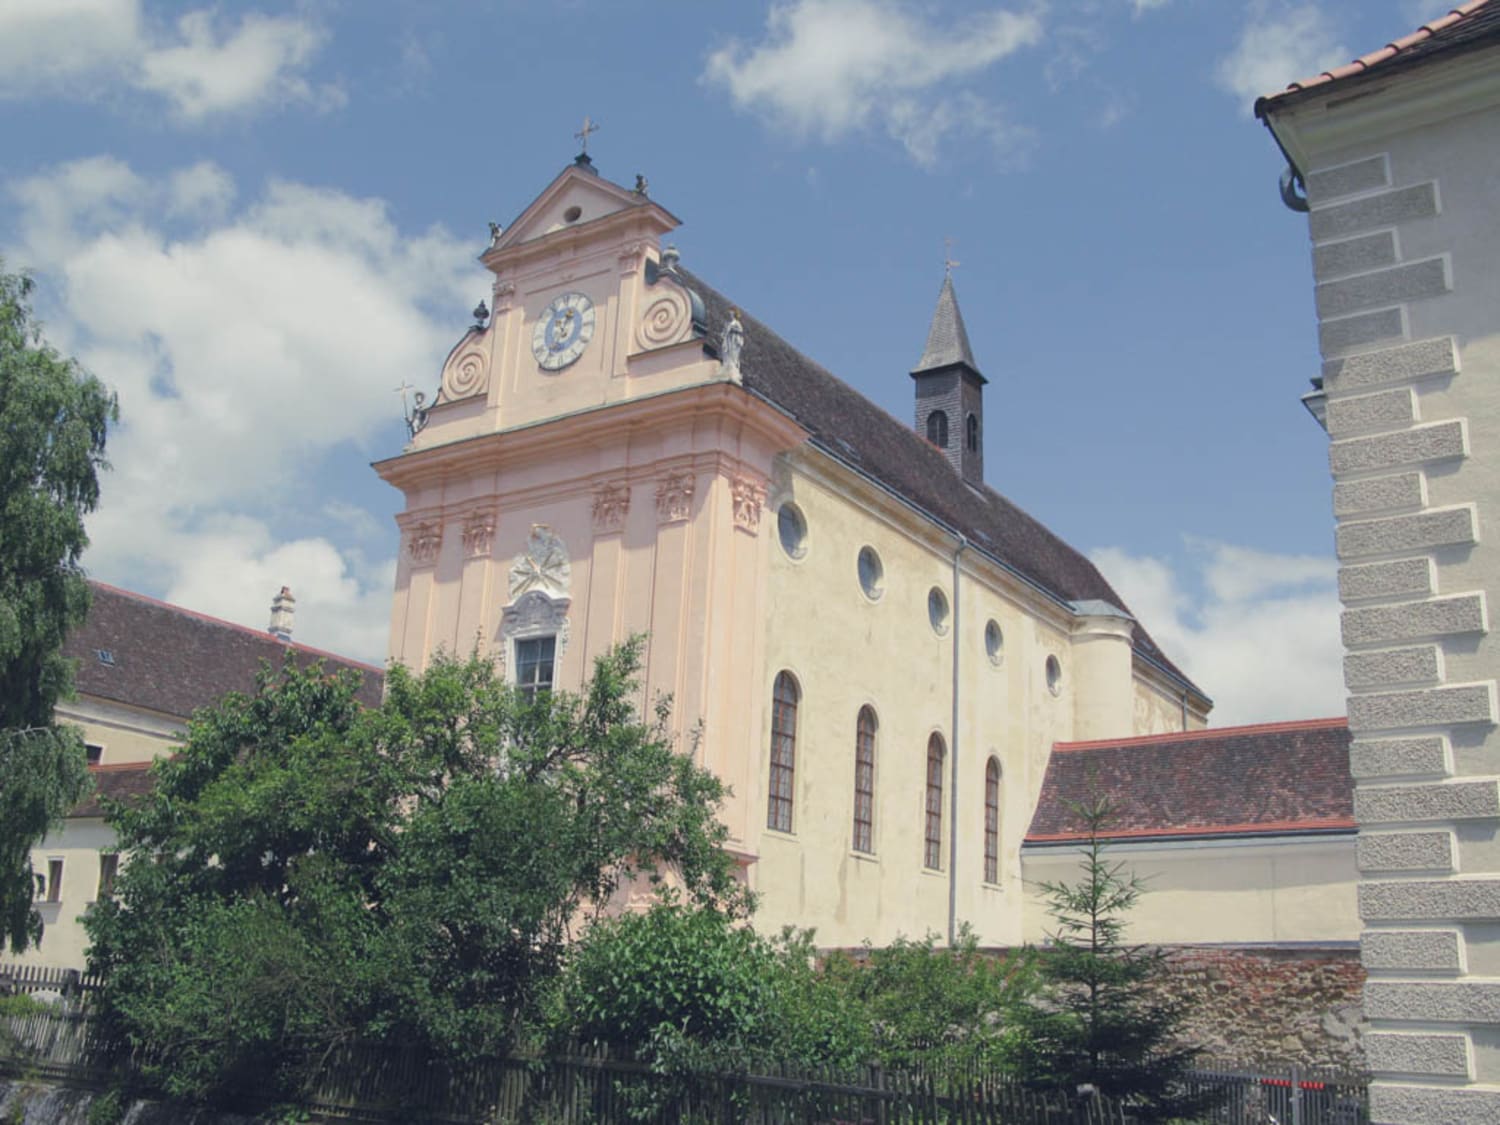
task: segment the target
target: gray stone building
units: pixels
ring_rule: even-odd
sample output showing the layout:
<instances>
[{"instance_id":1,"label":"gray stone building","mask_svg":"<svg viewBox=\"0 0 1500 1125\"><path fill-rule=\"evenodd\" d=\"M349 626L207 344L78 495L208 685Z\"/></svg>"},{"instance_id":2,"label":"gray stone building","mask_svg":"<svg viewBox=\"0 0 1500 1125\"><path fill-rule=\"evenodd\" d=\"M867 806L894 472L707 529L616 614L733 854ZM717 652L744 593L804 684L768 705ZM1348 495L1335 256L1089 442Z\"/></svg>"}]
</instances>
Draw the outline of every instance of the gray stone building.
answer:
<instances>
[{"instance_id":1,"label":"gray stone building","mask_svg":"<svg viewBox=\"0 0 1500 1125\"><path fill-rule=\"evenodd\" d=\"M1283 198L1307 214L1323 365L1306 402L1329 432L1356 813L1365 988L1373 1119L1381 1123L1500 1122L1500 733L1496 727L1500 645L1489 629L1488 599L1500 586L1500 195L1500 1L1474 0L1368 55L1260 100L1255 107L1289 161Z\"/></svg>"}]
</instances>

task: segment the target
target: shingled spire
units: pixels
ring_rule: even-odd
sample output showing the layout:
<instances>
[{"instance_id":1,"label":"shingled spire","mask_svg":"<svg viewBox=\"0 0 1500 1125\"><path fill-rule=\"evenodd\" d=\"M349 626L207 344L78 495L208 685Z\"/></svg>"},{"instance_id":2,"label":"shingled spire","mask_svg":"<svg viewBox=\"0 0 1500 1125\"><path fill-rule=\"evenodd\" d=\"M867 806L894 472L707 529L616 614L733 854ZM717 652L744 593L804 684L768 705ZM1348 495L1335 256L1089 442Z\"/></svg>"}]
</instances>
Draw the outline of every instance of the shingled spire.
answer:
<instances>
[{"instance_id":1,"label":"shingled spire","mask_svg":"<svg viewBox=\"0 0 1500 1125\"><path fill-rule=\"evenodd\" d=\"M983 484L983 408L982 389L986 382L974 359L950 274L945 276L922 355L911 375L915 381L915 428L941 451L964 480L976 485Z\"/></svg>"}]
</instances>

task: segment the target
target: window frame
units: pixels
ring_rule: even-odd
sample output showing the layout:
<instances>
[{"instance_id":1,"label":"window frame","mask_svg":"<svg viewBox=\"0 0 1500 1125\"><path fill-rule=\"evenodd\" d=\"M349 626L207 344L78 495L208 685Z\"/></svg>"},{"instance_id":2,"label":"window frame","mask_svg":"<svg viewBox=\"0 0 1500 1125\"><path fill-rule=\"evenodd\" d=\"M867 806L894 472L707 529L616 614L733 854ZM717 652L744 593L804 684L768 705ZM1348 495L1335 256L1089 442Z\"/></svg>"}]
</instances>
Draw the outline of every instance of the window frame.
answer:
<instances>
[{"instance_id":1,"label":"window frame","mask_svg":"<svg viewBox=\"0 0 1500 1125\"><path fill-rule=\"evenodd\" d=\"M878 719L872 707L866 705L861 707L856 720L854 797L852 824L852 850L863 855L875 855L874 832L876 742L879 726Z\"/></svg>"},{"instance_id":2,"label":"window frame","mask_svg":"<svg viewBox=\"0 0 1500 1125\"><path fill-rule=\"evenodd\" d=\"M529 702L534 702L539 691L550 694L556 683L558 647L558 636L554 633L544 633L532 636L516 637L512 639L515 674L514 687ZM540 645L544 642L550 643L551 649L545 660L537 659L523 664L523 646ZM544 684L540 676L534 676L530 682L525 679L523 669L526 665L537 671L545 666L547 674Z\"/></svg>"},{"instance_id":3,"label":"window frame","mask_svg":"<svg viewBox=\"0 0 1500 1125\"><path fill-rule=\"evenodd\" d=\"M949 445L949 426L947 413L940 409L935 409L929 412L926 421L926 432L927 440L932 444L941 449L947 449Z\"/></svg>"},{"instance_id":4,"label":"window frame","mask_svg":"<svg viewBox=\"0 0 1500 1125\"><path fill-rule=\"evenodd\" d=\"M44 901L49 904L56 904L61 902L62 883L65 866L65 859L57 857L49 857L47 861L47 875Z\"/></svg>"},{"instance_id":5,"label":"window frame","mask_svg":"<svg viewBox=\"0 0 1500 1125\"><path fill-rule=\"evenodd\" d=\"M789 671L781 670L773 683L767 799L767 829L790 834L794 832L796 761L797 714L802 694L797 680Z\"/></svg>"},{"instance_id":6,"label":"window frame","mask_svg":"<svg viewBox=\"0 0 1500 1125\"><path fill-rule=\"evenodd\" d=\"M987 760L986 767L984 795L985 805L984 832L984 882L993 885L999 885L1000 787L1002 772L997 758L992 754Z\"/></svg>"},{"instance_id":7,"label":"window frame","mask_svg":"<svg viewBox=\"0 0 1500 1125\"><path fill-rule=\"evenodd\" d=\"M942 835L944 782L943 773L946 760L946 743L940 733L934 731L928 739L924 813L924 870L942 871Z\"/></svg>"},{"instance_id":8,"label":"window frame","mask_svg":"<svg viewBox=\"0 0 1500 1125\"><path fill-rule=\"evenodd\" d=\"M115 883L118 877L120 855L116 852L99 852L99 876L96 889L95 901L99 901L113 897Z\"/></svg>"},{"instance_id":9,"label":"window frame","mask_svg":"<svg viewBox=\"0 0 1500 1125\"><path fill-rule=\"evenodd\" d=\"M967 414L965 422L965 437L966 449L970 452L977 452L979 448L979 421L977 413L971 411Z\"/></svg>"}]
</instances>

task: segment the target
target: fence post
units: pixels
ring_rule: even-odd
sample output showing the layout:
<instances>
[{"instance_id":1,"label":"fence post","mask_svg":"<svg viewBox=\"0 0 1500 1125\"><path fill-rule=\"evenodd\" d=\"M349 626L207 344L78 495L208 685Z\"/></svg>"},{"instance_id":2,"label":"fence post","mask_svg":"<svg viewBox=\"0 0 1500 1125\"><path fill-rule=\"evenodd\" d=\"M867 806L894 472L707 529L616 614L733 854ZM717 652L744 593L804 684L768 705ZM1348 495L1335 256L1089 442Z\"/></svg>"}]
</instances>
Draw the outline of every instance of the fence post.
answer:
<instances>
[{"instance_id":1,"label":"fence post","mask_svg":"<svg viewBox=\"0 0 1500 1125\"><path fill-rule=\"evenodd\" d=\"M1290 1102L1292 1125L1304 1125L1302 1077L1300 1066L1294 1065L1292 1069L1292 1086Z\"/></svg>"}]
</instances>

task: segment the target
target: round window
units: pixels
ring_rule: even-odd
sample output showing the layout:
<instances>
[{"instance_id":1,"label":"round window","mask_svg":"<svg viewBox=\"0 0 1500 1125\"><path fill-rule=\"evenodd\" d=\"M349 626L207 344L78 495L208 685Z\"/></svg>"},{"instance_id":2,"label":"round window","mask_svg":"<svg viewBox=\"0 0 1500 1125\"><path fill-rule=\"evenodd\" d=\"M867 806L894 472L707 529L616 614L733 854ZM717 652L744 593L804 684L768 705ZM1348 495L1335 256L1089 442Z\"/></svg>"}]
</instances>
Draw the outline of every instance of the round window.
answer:
<instances>
[{"instance_id":1,"label":"round window","mask_svg":"<svg viewBox=\"0 0 1500 1125\"><path fill-rule=\"evenodd\" d=\"M928 603L929 620L934 631L941 635L947 632L949 620L949 604L945 595L938 587L933 587L929 592Z\"/></svg>"},{"instance_id":2,"label":"round window","mask_svg":"<svg viewBox=\"0 0 1500 1125\"><path fill-rule=\"evenodd\" d=\"M1048 688L1055 696L1060 693L1062 682L1062 670L1060 662L1055 655L1048 655L1045 665L1046 680Z\"/></svg>"},{"instance_id":3,"label":"round window","mask_svg":"<svg viewBox=\"0 0 1500 1125\"><path fill-rule=\"evenodd\" d=\"M778 530L780 541L787 555L794 559L801 559L806 554L807 524L802 514L795 504L789 502L782 505L778 512Z\"/></svg>"},{"instance_id":4,"label":"round window","mask_svg":"<svg viewBox=\"0 0 1500 1125\"><path fill-rule=\"evenodd\" d=\"M877 552L871 546L865 546L859 552L857 562L859 583L865 595L872 600L877 600L883 593L883 565Z\"/></svg>"},{"instance_id":5,"label":"round window","mask_svg":"<svg viewBox=\"0 0 1500 1125\"><path fill-rule=\"evenodd\" d=\"M987 656L993 664L998 665L1002 662L1004 640L1002 631L997 621L990 619L985 626L984 640Z\"/></svg>"},{"instance_id":6,"label":"round window","mask_svg":"<svg viewBox=\"0 0 1500 1125\"><path fill-rule=\"evenodd\" d=\"M566 209L563 216L565 222L570 224L575 222L581 217L582 213L581 207L575 205Z\"/></svg>"}]
</instances>

